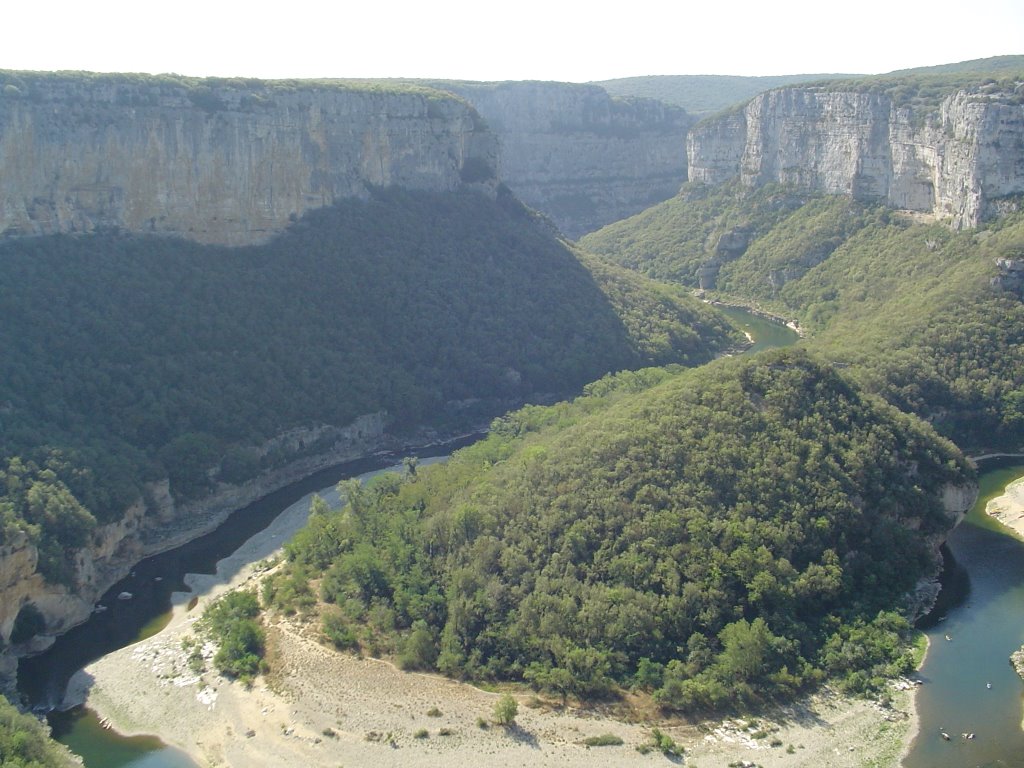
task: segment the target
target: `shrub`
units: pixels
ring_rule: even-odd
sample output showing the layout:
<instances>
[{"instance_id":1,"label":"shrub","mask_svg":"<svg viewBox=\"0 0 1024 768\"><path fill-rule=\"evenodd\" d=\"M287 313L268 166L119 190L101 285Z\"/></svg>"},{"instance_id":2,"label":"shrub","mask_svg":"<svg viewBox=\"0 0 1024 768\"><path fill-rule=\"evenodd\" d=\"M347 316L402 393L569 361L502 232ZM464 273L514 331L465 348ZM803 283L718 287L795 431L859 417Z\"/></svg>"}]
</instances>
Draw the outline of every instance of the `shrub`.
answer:
<instances>
[{"instance_id":1,"label":"shrub","mask_svg":"<svg viewBox=\"0 0 1024 768\"><path fill-rule=\"evenodd\" d=\"M263 656L265 641L265 633L258 621L259 605L256 595L251 592L240 591L229 593L211 604L204 614L202 624L219 646L213 660L214 665L222 674L239 679L247 683L264 668Z\"/></svg>"},{"instance_id":2,"label":"shrub","mask_svg":"<svg viewBox=\"0 0 1024 768\"><path fill-rule=\"evenodd\" d=\"M684 750L669 735L664 733L657 728L653 728L651 734L651 746L660 751L667 756L681 756Z\"/></svg>"},{"instance_id":3,"label":"shrub","mask_svg":"<svg viewBox=\"0 0 1024 768\"><path fill-rule=\"evenodd\" d=\"M515 698L509 694L503 694L495 704L493 711L493 718L495 723L505 726L510 726L514 724L518 711L518 704Z\"/></svg>"},{"instance_id":4,"label":"shrub","mask_svg":"<svg viewBox=\"0 0 1024 768\"><path fill-rule=\"evenodd\" d=\"M347 649L358 650L359 646L357 635L343 614L337 610L329 610L324 612L321 618L321 625L324 636L329 641L338 649Z\"/></svg>"},{"instance_id":5,"label":"shrub","mask_svg":"<svg viewBox=\"0 0 1024 768\"><path fill-rule=\"evenodd\" d=\"M433 669L438 653L434 636L426 622L420 619L413 623L412 631L404 644L403 650L398 659L399 666L403 669Z\"/></svg>"},{"instance_id":6,"label":"shrub","mask_svg":"<svg viewBox=\"0 0 1024 768\"><path fill-rule=\"evenodd\" d=\"M589 737L584 740L584 744L589 747L612 746L618 746L624 744L623 739L616 735L612 734L603 734L601 735Z\"/></svg>"}]
</instances>

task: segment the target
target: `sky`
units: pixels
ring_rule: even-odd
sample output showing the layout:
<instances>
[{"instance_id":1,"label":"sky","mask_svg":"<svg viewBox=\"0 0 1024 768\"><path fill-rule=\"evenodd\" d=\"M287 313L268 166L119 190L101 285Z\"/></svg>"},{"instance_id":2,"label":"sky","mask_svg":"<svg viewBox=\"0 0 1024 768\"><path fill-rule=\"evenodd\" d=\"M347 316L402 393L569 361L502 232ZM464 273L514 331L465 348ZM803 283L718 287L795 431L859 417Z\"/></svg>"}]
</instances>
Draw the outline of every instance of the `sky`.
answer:
<instances>
[{"instance_id":1,"label":"sky","mask_svg":"<svg viewBox=\"0 0 1024 768\"><path fill-rule=\"evenodd\" d=\"M614 2L563 0L517 0L501 3L473 0L278 2L219 0L173 0L153 3L142 0L50 0L44 3L15 2L4 7L0 69L170 73L197 76L280 78L424 77L481 80L554 80L582 82L640 75L705 74L754 75L821 73L875 73L1024 52L1024 0L884 0L852 0L843 9L825 0L765 0L758 2L719 0L621 0Z\"/></svg>"}]
</instances>

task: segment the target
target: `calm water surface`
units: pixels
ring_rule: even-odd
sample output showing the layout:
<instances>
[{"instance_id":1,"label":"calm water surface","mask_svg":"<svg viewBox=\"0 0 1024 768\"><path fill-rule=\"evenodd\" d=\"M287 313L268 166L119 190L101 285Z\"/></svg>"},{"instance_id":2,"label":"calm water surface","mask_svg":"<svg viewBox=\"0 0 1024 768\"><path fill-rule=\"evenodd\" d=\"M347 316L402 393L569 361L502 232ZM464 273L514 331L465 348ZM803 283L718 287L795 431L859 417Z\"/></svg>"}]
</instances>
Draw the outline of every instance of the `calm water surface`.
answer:
<instances>
[{"instance_id":1,"label":"calm water surface","mask_svg":"<svg viewBox=\"0 0 1024 768\"><path fill-rule=\"evenodd\" d=\"M753 337L755 343L746 351L746 355L766 349L788 346L796 342L800 338L796 332L783 324L771 321L753 314L746 310L738 307L725 307L720 306L715 307L728 317L738 326Z\"/></svg>"},{"instance_id":2,"label":"calm water surface","mask_svg":"<svg viewBox=\"0 0 1024 768\"><path fill-rule=\"evenodd\" d=\"M943 599L928 620L929 651L919 676L925 681L915 696L921 725L904 768L968 768L974 766L1024 768L1024 733L1021 729L1023 684L1008 662L1009 655L1024 643L1024 543L984 513L986 501L1003 493L1006 484L1024 475L1023 464L983 472L979 499L962 524L949 537ZM963 733L975 733L973 741L962 738ZM949 742L942 737L942 731L950 735Z\"/></svg>"}]
</instances>

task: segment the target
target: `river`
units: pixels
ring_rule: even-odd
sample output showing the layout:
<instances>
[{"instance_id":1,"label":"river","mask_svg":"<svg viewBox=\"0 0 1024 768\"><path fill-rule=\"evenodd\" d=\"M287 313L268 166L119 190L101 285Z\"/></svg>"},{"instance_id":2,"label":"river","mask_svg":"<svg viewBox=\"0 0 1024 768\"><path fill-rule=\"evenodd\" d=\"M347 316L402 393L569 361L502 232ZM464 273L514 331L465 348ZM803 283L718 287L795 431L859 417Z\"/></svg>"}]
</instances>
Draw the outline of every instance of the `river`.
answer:
<instances>
[{"instance_id":1,"label":"river","mask_svg":"<svg viewBox=\"0 0 1024 768\"><path fill-rule=\"evenodd\" d=\"M741 307L729 306L716 306L716 308L728 317L738 326L752 337L754 343L744 353L749 354L772 348L790 346L799 339L798 334L791 328L781 322L773 321L755 314Z\"/></svg>"},{"instance_id":2,"label":"river","mask_svg":"<svg viewBox=\"0 0 1024 768\"><path fill-rule=\"evenodd\" d=\"M242 553L255 562L269 555L271 551L253 551L246 543L271 526L280 527L272 546L282 544L306 519L313 494L320 495L335 508L341 505L335 486L342 478L359 477L364 479L389 469L401 469L400 454L388 453L331 467L271 494L233 513L217 530L175 549L149 558L139 563L128 577L111 587L98 603L107 609L92 616L87 622L62 635L46 652L19 662L18 690L30 706L38 710L50 710L61 702L69 679L77 670L108 653L159 632L170 621L172 600L186 598L192 587L241 564L235 554ZM123 737L103 727L88 707L77 707L66 712L52 711L48 715L54 738L82 757L86 768L194 768L194 764L183 752L166 746L155 737ZM428 446L417 452L421 465L444 459L452 451L479 439L479 434L443 444ZM117 600L121 592L132 593L132 600Z\"/></svg>"},{"instance_id":3,"label":"river","mask_svg":"<svg viewBox=\"0 0 1024 768\"><path fill-rule=\"evenodd\" d=\"M962 768L969 766L1024 768L1024 733L1021 729L1021 681L1007 661L1010 653L1024 643L1024 544L983 513L987 500L1002 493L1007 482L1024 475L1024 464L1018 459L986 461L978 501L948 540L943 588L937 607L922 624L930 638L930 649L919 675L923 682L915 697L921 726L903 768ZM58 701L70 675L93 659L159 631L169 618L171 595L186 589L186 574L216 573L217 563L238 550L252 536L290 513L306 516L313 492L323 495L333 507L340 504L333 487L341 478L365 475L395 462L396 455L337 466L271 495L236 513L213 534L139 564L131 577L114 586L101 602L110 609L60 638L47 653L22 662L18 686L33 704L45 705ZM103 728L87 707L50 715L55 737L83 757L86 768L195 768L189 757L151 737L125 738ZM792 344L798 338L790 328L730 307L725 312L755 339L750 352ZM134 593L131 601L118 601L115 596L123 590ZM447 446L434 453L446 453L458 446ZM961 738L963 733L974 733L974 739Z\"/></svg>"},{"instance_id":4,"label":"river","mask_svg":"<svg viewBox=\"0 0 1024 768\"><path fill-rule=\"evenodd\" d=\"M1024 475L1024 466L1019 459L986 461L977 502L947 541L946 564L940 601L922 625L929 637L930 647L919 675L924 682L915 695L921 728L904 763L905 768L962 768L969 766L1024 768L1024 732L1021 728L1023 685L1007 658L1024 643L1024 543L984 512L988 500L1002 494L1008 483ZM963 733L974 733L974 739L964 739Z\"/></svg>"}]
</instances>

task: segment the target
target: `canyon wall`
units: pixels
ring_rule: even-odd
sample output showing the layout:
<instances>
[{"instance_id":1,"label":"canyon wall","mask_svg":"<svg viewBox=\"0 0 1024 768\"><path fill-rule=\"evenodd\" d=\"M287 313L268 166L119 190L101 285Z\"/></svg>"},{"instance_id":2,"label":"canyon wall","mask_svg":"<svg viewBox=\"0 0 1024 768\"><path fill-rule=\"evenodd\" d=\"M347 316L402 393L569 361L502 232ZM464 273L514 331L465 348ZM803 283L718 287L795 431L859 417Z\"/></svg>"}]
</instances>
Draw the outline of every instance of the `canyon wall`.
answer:
<instances>
[{"instance_id":1,"label":"canyon wall","mask_svg":"<svg viewBox=\"0 0 1024 768\"><path fill-rule=\"evenodd\" d=\"M347 197L367 195L367 185L450 191L467 182L493 186L498 144L471 106L454 96L422 87L362 83L200 80L171 77L0 72L0 235L30 235L88 231L108 227L181 236L204 243L239 245L263 241L305 212Z\"/></svg>"},{"instance_id":2,"label":"canyon wall","mask_svg":"<svg viewBox=\"0 0 1024 768\"><path fill-rule=\"evenodd\" d=\"M544 82L459 83L439 82L432 85L452 91L471 102L498 137L501 146L498 175L521 200L548 215L566 235L575 238L632 215L675 195L686 178L685 135L694 121L684 110L650 99L615 99L597 85Z\"/></svg>"},{"instance_id":3,"label":"canyon wall","mask_svg":"<svg viewBox=\"0 0 1024 768\"><path fill-rule=\"evenodd\" d=\"M859 200L879 200L897 208L934 214L957 228L974 226L999 210L1004 199L1024 192L1024 108L1017 93L961 91L945 97L937 107L898 105L887 93L804 87L774 90L757 96L743 108L705 121L692 128L687 141L689 180L717 184L736 178L749 187L778 182L831 193L848 194Z\"/></svg>"},{"instance_id":4,"label":"canyon wall","mask_svg":"<svg viewBox=\"0 0 1024 768\"><path fill-rule=\"evenodd\" d=\"M547 214L568 235L574 238L672 197L686 178L685 136L694 120L683 110L654 100L614 98L597 85L537 82L471 83L462 82L198 80L173 76L52 74L0 71L0 235L36 235L110 228L175 235L206 243L237 245L263 242L306 211L352 196L365 197L368 185L448 191L467 183L493 188L498 177L528 204Z\"/></svg>"}]
</instances>

